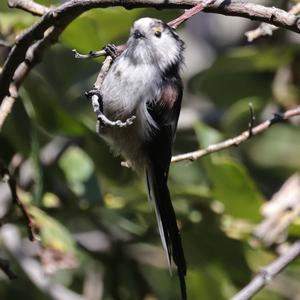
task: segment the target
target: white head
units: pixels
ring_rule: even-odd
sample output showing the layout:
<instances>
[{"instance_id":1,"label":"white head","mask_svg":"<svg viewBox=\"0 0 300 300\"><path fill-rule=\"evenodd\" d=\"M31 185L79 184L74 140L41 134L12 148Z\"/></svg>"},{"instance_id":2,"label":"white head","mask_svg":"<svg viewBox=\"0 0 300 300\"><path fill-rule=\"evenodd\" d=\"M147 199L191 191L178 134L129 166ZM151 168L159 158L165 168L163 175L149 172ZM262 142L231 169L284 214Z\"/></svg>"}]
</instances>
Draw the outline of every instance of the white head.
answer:
<instances>
[{"instance_id":1,"label":"white head","mask_svg":"<svg viewBox=\"0 0 300 300\"><path fill-rule=\"evenodd\" d=\"M129 39L127 43L128 47L127 54L135 64L156 64L162 71L166 71L166 69L179 66L183 59L184 42L180 39L174 29L173 29L160 20L151 18L141 18L135 22L131 30Z\"/></svg>"}]
</instances>

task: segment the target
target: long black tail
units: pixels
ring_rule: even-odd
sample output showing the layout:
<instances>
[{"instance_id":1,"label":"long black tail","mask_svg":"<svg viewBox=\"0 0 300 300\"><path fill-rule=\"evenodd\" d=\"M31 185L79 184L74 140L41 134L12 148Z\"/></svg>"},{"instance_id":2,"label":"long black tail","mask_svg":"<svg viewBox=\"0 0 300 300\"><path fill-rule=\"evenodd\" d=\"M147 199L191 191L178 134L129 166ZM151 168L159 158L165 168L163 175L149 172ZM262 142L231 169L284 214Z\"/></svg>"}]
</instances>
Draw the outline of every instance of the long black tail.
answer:
<instances>
[{"instance_id":1,"label":"long black tail","mask_svg":"<svg viewBox=\"0 0 300 300\"><path fill-rule=\"evenodd\" d=\"M152 165L147 167L146 171L146 175L149 197L154 202L156 215L161 238L170 266L172 258L177 267L177 271L180 283L182 300L186 300L187 298L185 279L186 271L187 269L180 234L177 225L175 213L173 208L167 183L167 174L160 168Z\"/></svg>"}]
</instances>

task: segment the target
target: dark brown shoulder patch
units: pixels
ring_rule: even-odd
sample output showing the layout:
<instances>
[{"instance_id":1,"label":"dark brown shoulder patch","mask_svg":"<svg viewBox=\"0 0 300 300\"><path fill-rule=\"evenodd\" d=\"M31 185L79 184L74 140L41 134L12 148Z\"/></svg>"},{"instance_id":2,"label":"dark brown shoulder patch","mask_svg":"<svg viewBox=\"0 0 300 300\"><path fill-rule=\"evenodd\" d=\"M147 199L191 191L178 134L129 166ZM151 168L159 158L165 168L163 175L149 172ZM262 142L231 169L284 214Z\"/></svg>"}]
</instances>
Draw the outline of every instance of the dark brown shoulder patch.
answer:
<instances>
[{"instance_id":1,"label":"dark brown shoulder patch","mask_svg":"<svg viewBox=\"0 0 300 300\"><path fill-rule=\"evenodd\" d=\"M176 101L178 97L178 91L176 87L171 85L172 84L167 84L169 85L165 85L162 90L160 102L161 106L167 107L168 109L172 109L174 104Z\"/></svg>"}]
</instances>

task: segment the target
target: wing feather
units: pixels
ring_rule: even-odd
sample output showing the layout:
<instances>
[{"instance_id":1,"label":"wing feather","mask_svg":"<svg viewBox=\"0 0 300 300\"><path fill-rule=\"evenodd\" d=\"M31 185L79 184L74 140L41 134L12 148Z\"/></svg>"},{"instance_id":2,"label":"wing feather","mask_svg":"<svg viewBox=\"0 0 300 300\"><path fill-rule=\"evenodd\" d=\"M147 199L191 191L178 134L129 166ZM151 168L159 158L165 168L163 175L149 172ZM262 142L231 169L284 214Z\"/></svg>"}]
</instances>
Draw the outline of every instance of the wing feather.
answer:
<instances>
[{"instance_id":1,"label":"wing feather","mask_svg":"<svg viewBox=\"0 0 300 300\"><path fill-rule=\"evenodd\" d=\"M145 145L145 149L148 161L146 168L146 174L149 198L154 203L158 226L162 242L169 264L173 261L176 265L180 283L182 299L186 299L186 294L185 277L187 269L181 239L176 220L175 212L173 208L167 183L170 163L172 154L172 147L175 135L180 110L182 95L182 87L179 77L173 77L166 80L163 86L161 96L158 101L154 101L149 104L148 111L151 116L158 126L153 131L151 138Z\"/></svg>"}]
</instances>

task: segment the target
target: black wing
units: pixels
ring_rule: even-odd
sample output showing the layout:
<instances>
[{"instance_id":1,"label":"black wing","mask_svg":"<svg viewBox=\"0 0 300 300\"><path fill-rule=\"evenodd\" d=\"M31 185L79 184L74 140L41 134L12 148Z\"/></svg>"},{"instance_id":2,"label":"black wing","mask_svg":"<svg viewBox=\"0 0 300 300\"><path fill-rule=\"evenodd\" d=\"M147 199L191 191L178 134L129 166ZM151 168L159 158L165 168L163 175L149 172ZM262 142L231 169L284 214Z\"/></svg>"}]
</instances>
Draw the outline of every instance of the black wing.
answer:
<instances>
[{"instance_id":1,"label":"black wing","mask_svg":"<svg viewBox=\"0 0 300 300\"><path fill-rule=\"evenodd\" d=\"M159 230L163 245L170 265L172 258L176 265L180 282L182 299L186 299L186 292L185 277L187 269L180 234L177 225L175 213L173 208L167 183L169 169L172 153L172 147L177 126L178 119L180 111L182 95L182 85L180 77L174 77L166 79L163 86L161 98L157 101L150 104L148 108L149 113L157 124L157 128L155 129L149 141L145 144L145 148L148 158L148 163L146 169L146 174L149 197L154 202Z\"/></svg>"}]
</instances>

